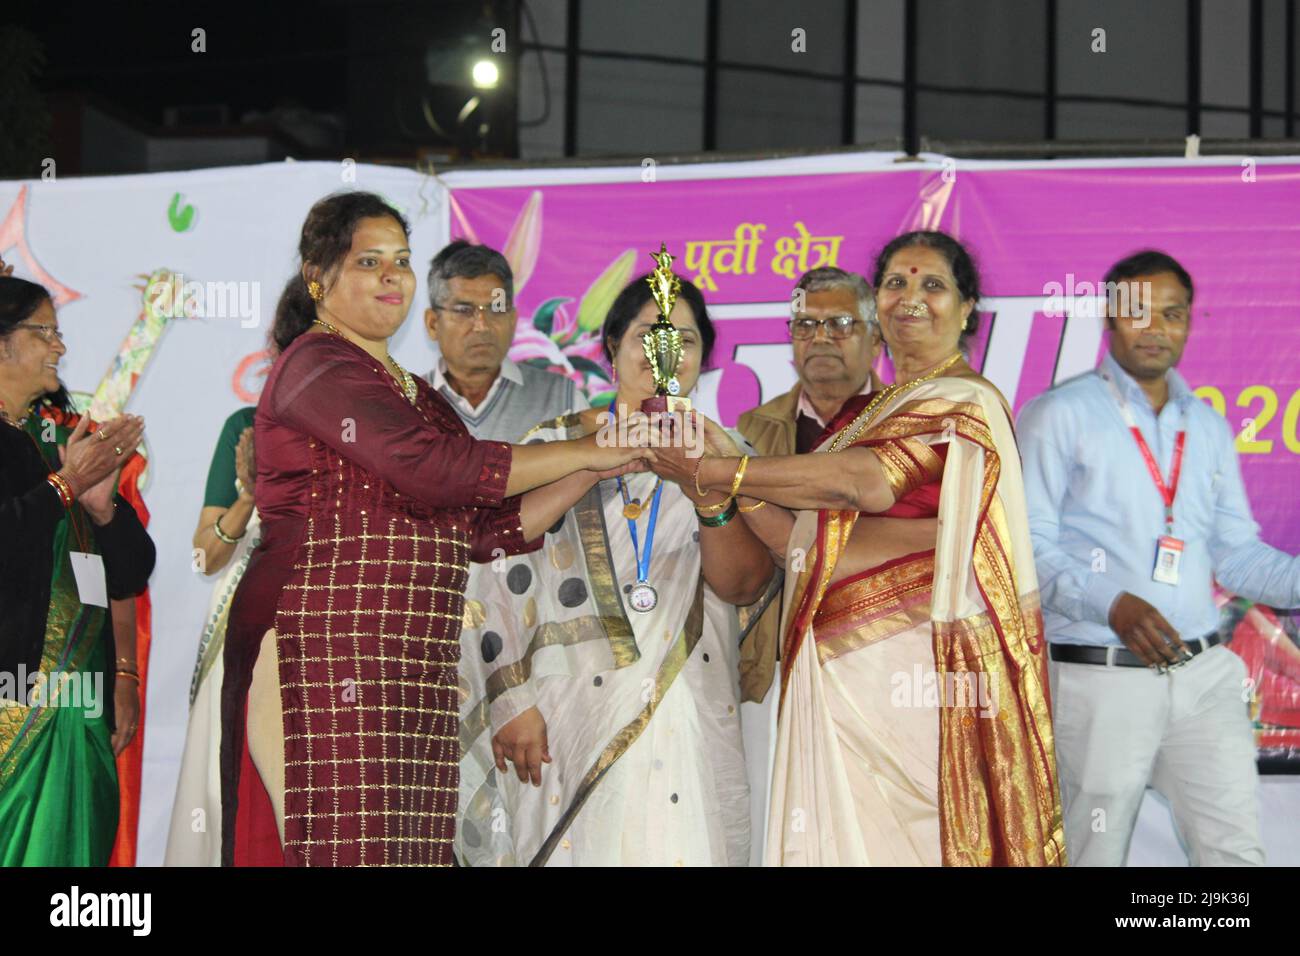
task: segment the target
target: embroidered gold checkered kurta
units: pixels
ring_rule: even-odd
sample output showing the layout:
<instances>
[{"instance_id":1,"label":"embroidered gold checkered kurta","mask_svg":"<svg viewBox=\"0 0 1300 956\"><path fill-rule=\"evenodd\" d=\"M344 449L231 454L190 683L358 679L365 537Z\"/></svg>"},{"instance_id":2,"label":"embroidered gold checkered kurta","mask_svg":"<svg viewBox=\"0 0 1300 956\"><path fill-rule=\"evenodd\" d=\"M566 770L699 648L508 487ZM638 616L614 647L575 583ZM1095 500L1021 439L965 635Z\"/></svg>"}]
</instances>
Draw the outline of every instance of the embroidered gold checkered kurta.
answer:
<instances>
[{"instance_id":1,"label":"embroidered gold checkered kurta","mask_svg":"<svg viewBox=\"0 0 1300 956\"><path fill-rule=\"evenodd\" d=\"M509 445L474 441L452 409L421 380L415 405L406 400L382 365L343 339L305 334L285 351L269 376L256 416L257 502L266 530L233 603L227 641L223 712L223 858L227 863L267 861L268 828L235 813L263 814L267 805L247 761L243 725L248 687L262 634L276 628L284 728L285 788L285 865L449 865L457 794L457 660L468 562L525 551L517 500L503 498L510 465Z\"/></svg>"}]
</instances>

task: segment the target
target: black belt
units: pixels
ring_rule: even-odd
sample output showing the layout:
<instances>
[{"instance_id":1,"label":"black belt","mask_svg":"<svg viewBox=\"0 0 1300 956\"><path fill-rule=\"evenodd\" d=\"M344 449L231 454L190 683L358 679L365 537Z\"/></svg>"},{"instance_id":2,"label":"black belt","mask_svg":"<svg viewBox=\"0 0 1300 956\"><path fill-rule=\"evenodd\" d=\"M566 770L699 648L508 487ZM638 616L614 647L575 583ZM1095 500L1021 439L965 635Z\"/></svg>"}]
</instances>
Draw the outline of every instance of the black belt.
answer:
<instances>
[{"instance_id":1,"label":"black belt","mask_svg":"<svg viewBox=\"0 0 1300 956\"><path fill-rule=\"evenodd\" d=\"M1117 648L1102 646L1053 643L1049 645L1051 660L1068 663L1107 665L1129 667L1149 667L1137 655L1123 647ZM1195 656L1221 643L1221 639L1217 633L1211 633L1202 638L1185 640L1184 643L1191 655Z\"/></svg>"}]
</instances>

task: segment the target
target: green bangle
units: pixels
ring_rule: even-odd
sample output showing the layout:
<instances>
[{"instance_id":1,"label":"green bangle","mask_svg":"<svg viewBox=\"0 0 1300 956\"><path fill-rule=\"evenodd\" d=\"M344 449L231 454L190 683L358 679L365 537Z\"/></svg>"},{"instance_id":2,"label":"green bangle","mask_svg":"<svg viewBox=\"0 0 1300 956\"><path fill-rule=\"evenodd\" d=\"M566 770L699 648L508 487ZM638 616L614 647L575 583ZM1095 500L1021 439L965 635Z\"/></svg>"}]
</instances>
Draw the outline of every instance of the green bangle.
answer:
<instances>
[{"instance_id":1,"label":"green bangle","mask_svg":"<svg viewBox=\"0 0 1300 956\"><path fill-rule=\"evenodd\" d=\"M718 515L709 517L700 514L697 508L697 517L700 524L707 527L720 527L724 526L734 518L738 512L738 507L734 499L731 498L725 511Z\"/></svg>"},{"instance_id":2,"label":"green bangle","mask_svg":"<svg viewBox=\"0 0 1300 956\"><path fill-rule=\"evenodd\" d=\"M230 545L236 545L244 537L243 533L236 537L230 536L223 531L219 523L220 519L219 516L214 522L212 526L214 532L220 540Z\"/></svg>"}]
</instances>

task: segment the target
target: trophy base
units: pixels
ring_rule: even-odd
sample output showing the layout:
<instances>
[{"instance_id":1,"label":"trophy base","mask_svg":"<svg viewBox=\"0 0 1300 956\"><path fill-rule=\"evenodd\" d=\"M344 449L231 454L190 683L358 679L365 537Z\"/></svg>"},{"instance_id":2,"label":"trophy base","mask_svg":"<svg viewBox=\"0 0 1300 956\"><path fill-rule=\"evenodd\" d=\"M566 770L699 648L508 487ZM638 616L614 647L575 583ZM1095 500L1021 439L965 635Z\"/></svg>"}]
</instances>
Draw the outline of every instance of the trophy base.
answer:
<instances>
[{"instance_id":1,"label":"trophy base","mask_svg":"<svg viewBox=\"0 0 1300 956\"><path fill-rule=\"evenodd\" d=\"M661 396L657 395L642 401L641 406L641 411L648 416L668 414L679 412L687 412L691 410L691 400L685 397L665 395Z\"/></svg>"}]
</instances>

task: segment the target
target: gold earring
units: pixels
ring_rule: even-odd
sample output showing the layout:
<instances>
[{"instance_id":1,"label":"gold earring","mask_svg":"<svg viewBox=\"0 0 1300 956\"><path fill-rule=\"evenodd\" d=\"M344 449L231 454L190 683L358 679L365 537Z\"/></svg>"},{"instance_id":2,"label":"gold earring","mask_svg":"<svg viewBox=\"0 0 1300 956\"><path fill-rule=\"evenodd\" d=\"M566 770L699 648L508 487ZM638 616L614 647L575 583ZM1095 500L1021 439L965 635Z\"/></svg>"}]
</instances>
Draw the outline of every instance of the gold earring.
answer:
<instances>
[{"instance_id":1,"label":"gold earring","mask_svg":"<svg viewBox=\"0 0 1300 956\"><path fill-rule=\"evenodd\" d=\"M323 288L319 282L313 280L308 283L308 289L309 295L313 300L318 302L323 299Z\"/></svg>"}]
</instances>

